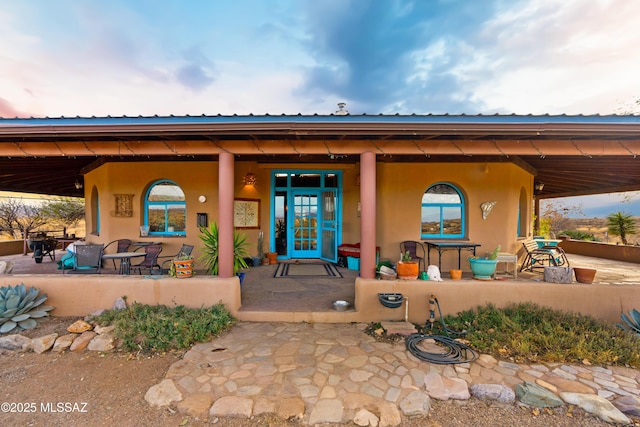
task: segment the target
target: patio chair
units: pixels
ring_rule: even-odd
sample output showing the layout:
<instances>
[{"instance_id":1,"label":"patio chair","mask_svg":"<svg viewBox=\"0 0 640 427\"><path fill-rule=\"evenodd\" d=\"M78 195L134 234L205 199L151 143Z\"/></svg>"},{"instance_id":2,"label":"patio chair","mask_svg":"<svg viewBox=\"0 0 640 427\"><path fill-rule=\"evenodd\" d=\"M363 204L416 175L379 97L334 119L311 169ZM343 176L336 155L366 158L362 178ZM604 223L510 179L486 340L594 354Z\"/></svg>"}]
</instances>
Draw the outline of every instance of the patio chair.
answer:
<instances>
[{"instance_id":1,"label":"patio chair","mask_svg":"<svg viewBox=\"0 0 640 427\"><path fill-rule=\"evenodd\" d=\"M116 253L121 253L128 252L130 246L132 242L130 239L119 239L109 242L104 248L104 253L108 253L107 250L111 245L116 245ZM112 260L114 267L115 270L116 268L115 260L116 259Z\"/></svg>"},{"instance_id":2,"label":"patio chair","mask_svg":"<svg viewBox=\"0 0 640 427\"><path fill-rule=\"evenodd\" d=\"M153 244L144 246L145 252L145 258L138 264L134 264L130 267L135 270L137 269L139 274L142 274L142 268L149 269L149 274L153 274L154 268L160 270L160 266L158 263L158 257L162 250L162 245L158 244Z\"/></svg>"},{"instance_id":3,"label":"patio chair","mask_svg":"<svg viewBox=\"0 0 640 427\"><path fill-rule=\"evenodd\" d=\"M162 273L168 272L168 268L165 267L166 264L170 264L172 260L176 258L181 255L191 255L194 248L194 246L192 245L183 244L180 249L176 254L172 255L167 255L158 257L158 262L161 263L161 269Z\"/></svg>"},{"instance_id":4,"label":"patio chair","mask_svg":"<svg viewBox=\"0 0 640 427\"><path fill-rule=\"evenodd\" d=\"M409 252L412 261L418 260L419 267L419 271L425 271L425 251L424 247L420 242L416 241L404 241L400 243L400 249L402 254ZM420 268L421 264L423 268Z\"/></svg>"},{"instance_id":5,"label":"patio chair","mask_svg":"<svg viewBox=\"0 0 640 427\"><path fill-rule=\"evenodd\" d=\"M102 263L102 257L104 249L104 244L88 244L86 245L79 245L75 247L75 255L72 269L68 270L63 268L63 274L66 272L70 274L100 274Z\"/></svg>"},{"instance_id":6,"label":"patio chair","mask_svg":"<svg viewBox=\"0 0 640 427\"><path fill-rule=\"evenodd\" d=\"M569 262L563 249L558 246L544 246L540 247L536 241L532 239L530 239L523 242L523 246L525 251L525 256L519 271L528 271L533 272L535 268L543 268L546 266L569 266Z\"/></svg>"}]
</instances>

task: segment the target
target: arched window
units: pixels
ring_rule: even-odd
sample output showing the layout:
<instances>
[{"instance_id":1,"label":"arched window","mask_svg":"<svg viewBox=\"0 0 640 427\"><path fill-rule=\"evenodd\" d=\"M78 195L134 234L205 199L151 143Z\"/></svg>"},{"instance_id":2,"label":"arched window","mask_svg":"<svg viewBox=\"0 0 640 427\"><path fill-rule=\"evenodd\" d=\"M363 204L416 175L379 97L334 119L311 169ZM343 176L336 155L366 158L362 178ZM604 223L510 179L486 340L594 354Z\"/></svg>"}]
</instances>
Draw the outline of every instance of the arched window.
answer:
<instances>
[{"instance_id":1,"label":"arched window","mask_svg":"<svg viewBox=\"0 0 640 427\"><path fill-rule=\"evenodd\" d=\"M423 195L422 199L421 216L421 238L460 238L465 236L464 199L459 190L450 184L444 183L437 183L428 188Z\"/></svg>"},{"instance_id":2,"label":"arched window","mask_svg":"<svg viewBox=\"0 0 640 427\"><path fill-rule=\"evenodd\" d=\"M149 226L149 235L186 235L186 205L184 193L180 187L173 182L166 180L155 182L148 190L145 199L145 212L144 225Z\"/></svg>"}]
</instances>

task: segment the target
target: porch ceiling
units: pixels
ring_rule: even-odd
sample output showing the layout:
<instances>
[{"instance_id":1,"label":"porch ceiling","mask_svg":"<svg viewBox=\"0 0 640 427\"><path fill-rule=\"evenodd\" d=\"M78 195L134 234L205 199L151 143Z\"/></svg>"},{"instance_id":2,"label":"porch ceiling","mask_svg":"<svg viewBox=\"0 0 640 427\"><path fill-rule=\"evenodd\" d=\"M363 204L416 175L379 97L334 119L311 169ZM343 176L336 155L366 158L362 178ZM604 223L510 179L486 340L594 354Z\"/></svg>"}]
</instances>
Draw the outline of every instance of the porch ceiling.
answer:
<instances>
[{"instance_id":1,"label":"porch ceiling","mask_svg":"<svg viewBox=\"0 0 640 427\"><path fill-rule=\"evenodd\" d=\"M198 161L215 159L220 152L233 152L239 160L253 160L263 163L356 163L362 151L375 151L380 162L511 162L531 171L544 186L539 198L640 190L640 119L618 119L598 116L590 120L582 116L553 118L534 116L447 116L435 119L430 116L407 117L379 116L318 117L313 121L304 116L244 116L237 123L230 117L225 121L201 122L157 123L151 118L123 118L110 124L107 119L78 119L63 123L58 119L0 119L0 190L71 196L82 196L82 190L76 190L74 182L82 179L83 173L105 162L152 161Z\"/></svg>"}]
</instances>

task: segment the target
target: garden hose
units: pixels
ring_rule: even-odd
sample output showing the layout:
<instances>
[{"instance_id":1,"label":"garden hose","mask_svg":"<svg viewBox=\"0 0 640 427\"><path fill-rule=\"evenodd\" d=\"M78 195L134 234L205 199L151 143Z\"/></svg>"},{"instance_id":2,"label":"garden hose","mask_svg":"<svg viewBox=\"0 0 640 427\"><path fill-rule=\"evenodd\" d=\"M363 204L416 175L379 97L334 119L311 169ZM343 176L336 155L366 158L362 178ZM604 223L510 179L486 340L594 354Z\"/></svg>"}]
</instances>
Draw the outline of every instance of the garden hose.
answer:
<instances>
[{"instance_id":1,"label":"garden hose","mask_svg":"<svg viewBox=\"0 0 640 427\"><path fill-rule=\"evenodd\" d=\"M467 331L458 332L448 329L444 321L438 300L434 295L431 295L429 301L429 318L427 324L425 324L425 330L427 326L433 331L435 320L435 306L437 306L443 329L448 336L436 335L430 335L417 333L407 336L405 343L408 351L420 360L436 364L455 364L472 362L477 359L478 355L472 348L450 337L449 334L460 335ZM433 340L440 350L443 346L446 351L431 352L419 347L420 343L426 340Z\"/></svg>"}]
</instances>

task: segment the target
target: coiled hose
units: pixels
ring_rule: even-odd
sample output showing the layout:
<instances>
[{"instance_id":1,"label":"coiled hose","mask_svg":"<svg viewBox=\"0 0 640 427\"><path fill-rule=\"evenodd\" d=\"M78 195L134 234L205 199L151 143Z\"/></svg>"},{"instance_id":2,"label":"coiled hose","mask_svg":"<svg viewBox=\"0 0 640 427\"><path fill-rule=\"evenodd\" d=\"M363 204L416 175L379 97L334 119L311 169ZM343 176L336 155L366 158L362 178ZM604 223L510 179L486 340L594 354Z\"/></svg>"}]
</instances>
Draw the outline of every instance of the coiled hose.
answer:
<instances>
[{"instance_id":1,"label":"coiled hose","mask_svg":"<svg viewBox=\"0 0 640 427\"><path fill-rule=\"evenodd\" d=\"M438 300L431 294L430 301L430 313L429 326L433 329L435 318L435 309L434 305L437 305L443 329L448 336L422 334L418 333L412 334L406 337L405 342L407 350L417 358L423 361L436 364L456 364L472 362L477 359L478 355L472 348L463 343L457 341L449 336L449 334L459 335L465 332L458 332L450 330L446 325L443 318ZM419 347L420 343L425 340L432 340L437 345L439 350L443 348L443 351L431 352Z\"/></svg>"}]
</instances>

